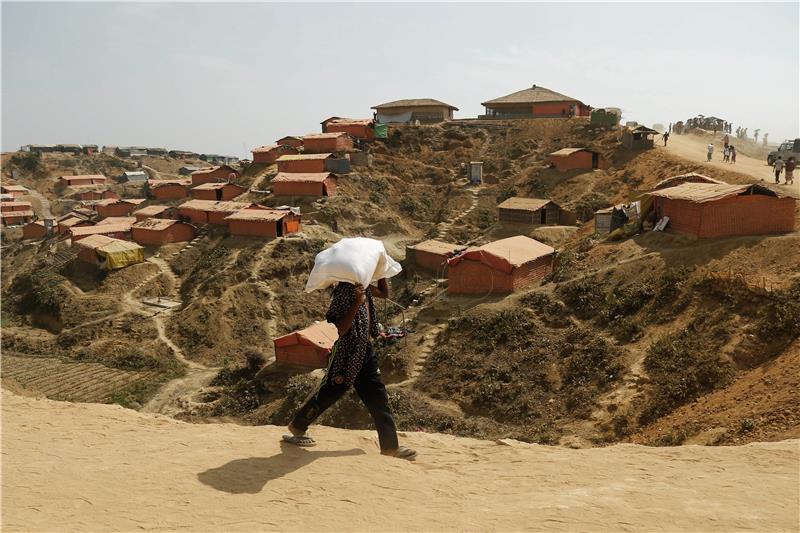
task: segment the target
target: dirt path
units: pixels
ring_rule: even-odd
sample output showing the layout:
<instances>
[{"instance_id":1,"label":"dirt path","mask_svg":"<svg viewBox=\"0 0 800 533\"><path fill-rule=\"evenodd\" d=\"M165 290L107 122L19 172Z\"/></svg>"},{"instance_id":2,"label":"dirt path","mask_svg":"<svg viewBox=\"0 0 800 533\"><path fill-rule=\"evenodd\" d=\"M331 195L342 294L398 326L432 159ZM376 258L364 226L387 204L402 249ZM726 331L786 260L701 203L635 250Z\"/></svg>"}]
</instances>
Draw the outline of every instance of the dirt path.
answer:
<instances>
[{"instance_id":1,"label":"dirt path","mask_svg":"<svg viewBox=\"0 0 800 533\"><path fill-rule=\"evenodd\" d=\"M471 197L471 204L467 209L453 216L449 219L439 223L436 228L437 232L437 238L445 240L448 238L450 230L452 229L454 225L461 221L471 212L478 207L479 194L483 187L479 186L474 188L469 189Z\"/></svg>"},{"instance_id":2,"label":"dirt path","mask_svg":"<svg viewBox=\"0 0 800 533\"><path fill-rule=\"evenodd\" d=\"M715 141L715 148L711 163L706 161L706 157L708 140L694 135L671 135L666 149L658 137L656 141L657 149L664 150L704 166L709 166L748 175L755 181L764 181L768 183L774 183L773 167L767 165L765 160L759 160L737 153L737 160L735 164L726 163L722 162L722 149L720 141ZM780 187L792 192L800 194L800 179L795 171L795 185L787 185L781 184ZM730 142L735 146L735 138ZM782 174L781 180L785 179Z\"/></svg>"},{"instance_id":3,"label":"dirt path","mask_svg":"<svg viewBox=\"0 0 800 533\"><path fill-rule=\"evenodd\" d=\"M319 444L312 450L280 445L281 427L222 424L190 424L107 405L66 403L3 393L3 531L308 531L516 531L527 530L570 531L793 531L797 530L800 445L798 440L729 447L684 446L659 448L624 445L582 450L526 444L510 440L495 442L416 432L401 435L404 444L419 450L419 458L413 463L380 456L373 431L352 431L322 427L313 428Z\"/></svg>"},{"instance_id":4,"label":"dirt path","mask_svg":"<svg viewBox=\"0 0 800 533\"><path fill-rule=\"evenodd\" d=\"M49 200L36 189L30 188L27 195L31 196L36 199L39 203L40 207L39 219L43 219L54 218L54 217L51 211L51 205Z\"/></svg>"}]
</instances>

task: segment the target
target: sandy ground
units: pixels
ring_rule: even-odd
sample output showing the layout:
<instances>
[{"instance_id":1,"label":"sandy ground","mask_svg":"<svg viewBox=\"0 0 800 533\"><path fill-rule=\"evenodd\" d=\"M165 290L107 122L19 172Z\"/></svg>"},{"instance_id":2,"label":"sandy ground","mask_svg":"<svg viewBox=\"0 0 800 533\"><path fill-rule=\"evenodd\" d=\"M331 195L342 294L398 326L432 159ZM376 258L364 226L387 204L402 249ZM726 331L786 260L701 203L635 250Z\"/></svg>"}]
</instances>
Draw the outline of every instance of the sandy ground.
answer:
<instances>
[{"instance_id":1,"label":"sandy ground","mask_svg":"<svg viewBox=\"0 0 800 533\"><path fill-rule=\"evenodd\" d=\"M403 435L403 441L422 453L415 463L379 456L372 432L314 428L321 445L306 450L279 444L280 427L244 427L227 424L195 425L106 405L65 403L19 396L3 391L3 531L135 531L139 530L224 531L388 531L411 530L444 531L472 530L521 531L797 531L800 440L735 447L700 447L650 448L628 445L583 451L510 442L506 444L430 434Z\"/></svg>"},{"instance_id":2,"label":"sandy ground","mask_svg":"<svg viewBox=\"0 0 800 533\"><path fill-rule=\"evenodd\" d=\"M666 149L663 145L663 141L660 136L656 137L656 144L659 149L664 149L691 161L701 163L706 166L711 166L749 175L758 181L763 180L769 183L774 183L774 168L766 164L766 160L760 160L748 157L742 154L737 154L737 160L735 164L722 162L722 149L715 142L715 149L711 162L706 162L706 149L708 141L693 135L670 135ZM798 176L800 172L796 170L795 175L794 185L783 185L785 178L785 174L781 174L781 182L782 186L800 195L800 180Z\"/></svg>"}]
</instances>

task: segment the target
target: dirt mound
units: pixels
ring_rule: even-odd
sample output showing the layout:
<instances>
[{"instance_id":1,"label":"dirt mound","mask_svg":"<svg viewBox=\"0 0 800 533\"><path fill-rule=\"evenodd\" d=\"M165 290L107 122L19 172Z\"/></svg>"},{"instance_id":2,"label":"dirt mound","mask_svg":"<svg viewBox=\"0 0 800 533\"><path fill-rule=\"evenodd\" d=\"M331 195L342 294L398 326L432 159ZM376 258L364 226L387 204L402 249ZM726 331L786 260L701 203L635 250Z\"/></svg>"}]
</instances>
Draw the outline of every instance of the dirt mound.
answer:
<instances>
[{"instance_id":1,"label":"dirt mound","mask_svg":"<svg viewBox=\"0 0 800 533\"><path fill-rule=\"evenodd\" d=\"M797 526L798 442L766 443L739 447L650 449L631 445L589 450L573 450L529 445L513 441L492 442L421 433L403 434L403 443L420 451L414 464L378 455L373 432L349 432L321 427L313 428L320 445L310 450L280 445L281 427L244 427L230 424L192 425L109 406L64 403L20 397L3 393L3 513L5 531L180 529L196 531L327 531L353 528L452 531L471 529L509 531L546 523L550 529L569 531L588 527L597 531L668 529L672 531L791 530ZM311 507L327 510L323 513L304 513ZM119 490L132 497L119 498Z\"/></svg>"}]
</instances>

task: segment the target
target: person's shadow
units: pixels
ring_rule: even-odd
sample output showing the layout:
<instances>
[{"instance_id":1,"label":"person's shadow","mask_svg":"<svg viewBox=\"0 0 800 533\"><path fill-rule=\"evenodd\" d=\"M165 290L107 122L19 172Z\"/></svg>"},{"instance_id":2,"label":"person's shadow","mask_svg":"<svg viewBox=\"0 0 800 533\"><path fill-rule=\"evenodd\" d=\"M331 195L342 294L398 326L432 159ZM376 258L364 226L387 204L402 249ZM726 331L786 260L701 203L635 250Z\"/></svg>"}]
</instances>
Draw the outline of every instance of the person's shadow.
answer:
<instances>
[{"instance_id":1,"label":"person's shadow","mask_svg":"<svg viewBox=\"0 0 800 533\"><path fill-rule=\"evenodd\" d=\"M307 465L319 458L353 456L367 454L364 450L355 448L350 450L336 451L315 451L293 445L285 442L281 442L281 453L268 457L255 457L233 460L219 467L210 469L198 474L199 481L218 490L235 494L247 493L252 494L260 492L267 482L283 476Z\"/></svg>"}]
</instances>

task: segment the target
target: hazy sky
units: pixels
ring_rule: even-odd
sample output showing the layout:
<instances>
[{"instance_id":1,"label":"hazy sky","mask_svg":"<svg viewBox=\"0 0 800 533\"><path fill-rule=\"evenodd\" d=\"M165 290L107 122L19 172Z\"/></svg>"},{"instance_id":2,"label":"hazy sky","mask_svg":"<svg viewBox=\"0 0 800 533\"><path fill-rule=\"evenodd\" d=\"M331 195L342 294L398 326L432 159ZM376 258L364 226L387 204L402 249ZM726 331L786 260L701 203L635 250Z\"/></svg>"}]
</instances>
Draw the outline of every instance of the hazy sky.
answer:
<instances>
[{"instance_id":1,"label":"hazy sky","mask_svg":"<svg viewBox=\"0 0 800 533\"><path fill-rule=\"evenodd\" d=\"M434 97L460 108L455 117L473 117L482 112L480 102L537 84L574 97L594 107L621 106L626 120L669 123L700 113L718 116L769 134L772 141L800 135L799 4L414 4L10 3L2 2L2 150L7 151L28 143L84 143L157 146L243 156L253 147L270 143L281 136L319 131L319 122L328 116L371 117L370 105L401 98Z\"/></svg>"}]
</instances>

